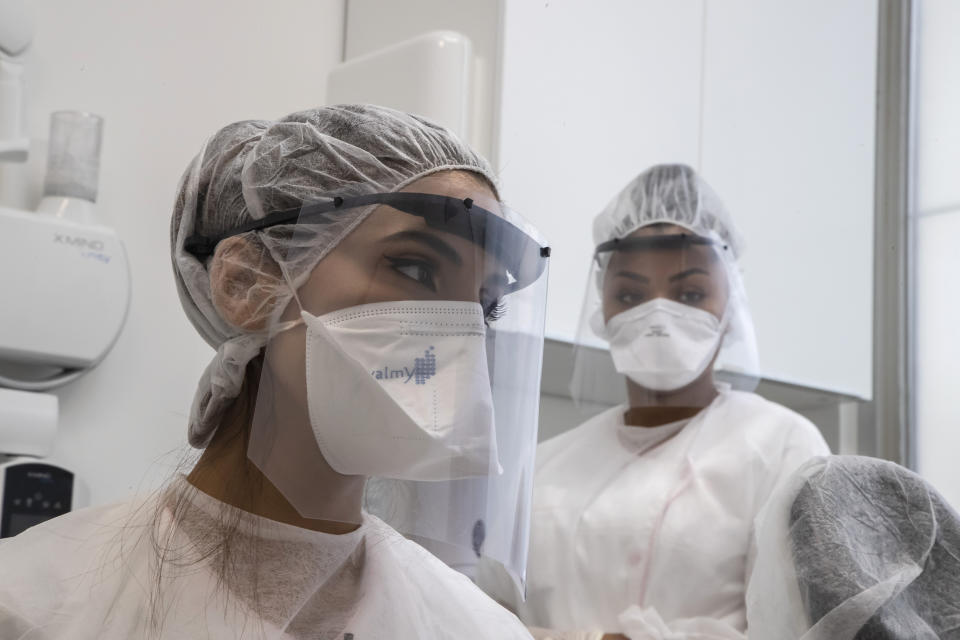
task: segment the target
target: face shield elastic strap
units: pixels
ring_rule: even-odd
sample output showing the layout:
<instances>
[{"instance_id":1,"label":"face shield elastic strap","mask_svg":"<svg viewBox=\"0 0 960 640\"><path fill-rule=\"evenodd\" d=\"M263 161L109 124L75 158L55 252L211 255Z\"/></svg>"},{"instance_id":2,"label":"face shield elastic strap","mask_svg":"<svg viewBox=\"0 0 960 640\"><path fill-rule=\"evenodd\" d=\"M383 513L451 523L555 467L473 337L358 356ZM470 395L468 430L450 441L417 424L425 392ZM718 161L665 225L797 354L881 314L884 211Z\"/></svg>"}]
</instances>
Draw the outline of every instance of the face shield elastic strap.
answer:
<instances>
[{"instance_id":1,"label":"face shield elastic strap","mask_svg":"<svg viewBox=\"0 0 960 640\"><path fill-rule=\"evenodd\" d=\"M544 271L551 252L549 247L541 246L531 237L503 218L474 204L469 198L463 200L435 194L407 193L377 193L348 198L334 197L328 201L309 204L299 208L276 212L216 236L193 235L186 240L183 249L202 262L214 253L217 244L226 238L275 226L297 224L331 224L337 211L375 204L383 204L412 215L421 216L429 227L461 237L490 252L503 263L512 278L506 293L517 291L537 280Z\"/></svg>"}]
</instances>

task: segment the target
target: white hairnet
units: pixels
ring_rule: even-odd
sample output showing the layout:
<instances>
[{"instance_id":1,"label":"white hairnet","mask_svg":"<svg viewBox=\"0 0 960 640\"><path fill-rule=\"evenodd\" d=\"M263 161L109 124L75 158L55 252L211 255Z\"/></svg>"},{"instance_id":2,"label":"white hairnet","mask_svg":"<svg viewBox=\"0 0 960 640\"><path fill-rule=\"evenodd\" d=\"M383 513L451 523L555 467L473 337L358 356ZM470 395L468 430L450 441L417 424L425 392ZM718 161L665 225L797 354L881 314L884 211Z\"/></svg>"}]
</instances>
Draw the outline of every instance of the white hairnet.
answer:
<instances>
[{"instance_id":1,"label":"white hairnet","mask_svg":"<svg viewBox=\"0 0 960 640\"><path fill-rule=\"evenodd\" d=\"M259 307L241 327L231 325L217 309L211 291L210 274L211 258L202 262L183 248L187 239L193 235L216 236L274 212L293 209L318 199L397 191L420 177L442 170L468 170L484 176L495 189L495 179L488 163L448 130L419 117L373 105L343 105L298 112L277 121L243 121L226 126L211 137L182 177L171 223L171 251L178 292L186 314L205 340L218 351L199 382L189 420L189 442L200 449L209 442L225 409L241 391L246 367L267 342L266 327L283 311L293 294L291 286L301 286L317 263L376 207L372 206L345 211L327 226L311 225L315 234L291 233L289 227L275 227L245 234L246 243L232 243L218 253L222 261L241 264L246 275L238 281L221 283L235 296L242 292ZM289 251L291 242L297 242L299 250ZM295 262L287 262L286 254L297 257Z\"/></svg>"},{"instance_id":2,"label":"white hairnet","mask_svg":"<svg viewBox=\"0 0 960 640\"><path fill-rule=\"evenodd\" d=\"M960 630L960 519L939 494L918 475L891 462L859 456L836 456L816 459L804 466L771 498L760 523L757 558L747 594L750 637L846 640L873 638L881 639L955 638Z\"/></svg>"},{"instance_id":3,"label":"white hairnet","mask_svg":"<svg viewBox=\"0 0 960 640\"><path fill-rule=\"evenodd\" d=\"M739 258L743 245L728 213L719 198L707 183L691 167L680 164L664 164L654 166L641 173L622 189L594 220L593 231L595 244L618 238L624 238L641 227L659 223L677 224L687 228L698 235L720 241L731 249L734 258Z\"/></svg>"}]
</instances>

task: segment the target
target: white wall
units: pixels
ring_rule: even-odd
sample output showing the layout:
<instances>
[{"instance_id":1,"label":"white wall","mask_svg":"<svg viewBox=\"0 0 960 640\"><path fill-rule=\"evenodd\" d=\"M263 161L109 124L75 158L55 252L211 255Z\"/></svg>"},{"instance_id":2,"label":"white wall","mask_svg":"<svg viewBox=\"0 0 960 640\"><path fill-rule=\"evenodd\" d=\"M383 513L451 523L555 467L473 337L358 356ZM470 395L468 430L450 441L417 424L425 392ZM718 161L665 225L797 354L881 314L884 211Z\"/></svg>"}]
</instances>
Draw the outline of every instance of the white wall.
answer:
<instances>
[{"instance_id":1,"label":"white wall","mask_svg":"<svg viewBox=\"0 0 960 640\"><path fill-rule=\"evenodd\" d=\"M177 180L206 137L224 124L241 119L278 117L295 110L323 104L327 71L341 60L343 0L279 0L268 5L252 0L211 3L176 0L160 2L125 2L121 0L50 0L38 3L38 34L27 60L29 132L38 151L45 149L49 112L60 109L87 109L106 118L98 207L105 222L114 226L126 243L131 262L133 294L129 320L115 348L98 369L59 392L62 418L54 459L76 470L89 487L93 504L118 499L136 489L150 486L171 471L185 442L186 417L197 379L212 353L184 317L174 288L169 255L169 221ZM39 153L28 167L0 166L0 201L9 206L35 206L44 164Z\"/></svg>"},{"instance_id":2,"label":"white wall","mask_svg":"<svg viewBox=\"0 0 960 640\"><path fill-rule=\"evenodd\" d=\"M960 450L960 406L957 402L957 393L960 388L960 333L957 328L960 309L957 280L960 273L960 253L957 249L960 236L960 125L956 119L960 109L960 88L956 81L960 47L956 35L960 30L960 4L949 0L926 0L916 4L915 123L915 196L912 213L916 239L914 247L915 319L914 323L916 387L914 396L918 470L936 486L955 507L960 507L960 475L955 454Z\"/></svg>"},{"instance_id":3,"label":"white wall","mask_svg":"<svg viewBox=\"0 0 960 640\"><path fill-rule=\"evenodd\" d=\"M505 0L502 100L499 161L507 200L545 232L552 245L547 334L562 341L575 338L591 251L590 225L592 218L627 181L653 163L683 161L701 169L731 209L748 242L745 279L757 326L762 371L766 377L862 396L871 395L873 197L876 29L876 3L872 0L817 0L809 2L602 0L595 2Z\"/></svg>"}]
</instances>

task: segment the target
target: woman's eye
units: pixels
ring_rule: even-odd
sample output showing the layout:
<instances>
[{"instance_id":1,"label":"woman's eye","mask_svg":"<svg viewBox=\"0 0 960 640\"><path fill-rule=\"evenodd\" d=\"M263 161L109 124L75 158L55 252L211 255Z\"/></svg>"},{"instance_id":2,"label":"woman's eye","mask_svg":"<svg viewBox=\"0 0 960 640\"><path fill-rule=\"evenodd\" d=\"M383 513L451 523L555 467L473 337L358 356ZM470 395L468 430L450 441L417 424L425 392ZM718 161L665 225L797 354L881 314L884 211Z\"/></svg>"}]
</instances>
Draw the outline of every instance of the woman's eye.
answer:
<instances>
[{"instance_id":1,"label":"woman's eye","mask_svg":"<svg viewBox=\"0 0 960 640\"><path fill-rule=\"evenodd\" d=\"M691 306L699 304L706 298L706 295L698 291L683 291L679 297L679 302Z\"/></svg>"},{"instance_id":2,"label":"woman's eye","mask_svg":"<svg viewBox=\"0 0 960 640\"><path fill-rule=\"evenodd\" d=\"M397 272L413 280L435 292L437 289L434 274L433 266L426 262L421 260L402 258L388 258L391 264L391 268Z\"/></svg>"},{"instance_id":3,"label":"woman's eye","mask_svg":"<svg viewBox=\"0 0 960 640\"><path fill-rule=\"evenodd\" d=\"M626 306L636 306L642 303L644 299L643 293L633 292L619 292L616 297L617 301Z\"/></svg>"}]
</instances>

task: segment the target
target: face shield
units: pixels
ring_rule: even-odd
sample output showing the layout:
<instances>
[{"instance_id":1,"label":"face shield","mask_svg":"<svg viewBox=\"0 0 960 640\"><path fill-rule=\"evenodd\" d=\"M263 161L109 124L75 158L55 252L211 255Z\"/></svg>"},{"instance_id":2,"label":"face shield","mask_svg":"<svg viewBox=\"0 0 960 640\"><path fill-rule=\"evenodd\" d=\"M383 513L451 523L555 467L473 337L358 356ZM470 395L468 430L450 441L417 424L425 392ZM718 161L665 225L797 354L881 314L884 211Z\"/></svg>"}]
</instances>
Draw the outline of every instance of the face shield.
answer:
<instances>
[{"instance_id":1,"label":"face shield","mask_svg":"<svg viewBox=\"0 0 960 640\"><path fill-rule=\"evenodd\" d=\"M548 249L534 229L486 194L466 198L426 193L399 192L320 198L295 210L272 213L229 235L255 234L268 248L279 273L296 295L264 328L271 337L265 350L248 446L248 457L303 518L360 525L356 511L328 491L345 478L365 479L363 509L429 549L447 563L469 574L482 555L501 563L520 584L524 574L539 403ZM224 239L195 238L188 248L202 255ZM318 228L334 248L317 261ZM334 243L328 237L341 218L361 221L340 229ZM296 265L313 262L317 266L303 270ZM298 282L287 274L303 273Z\"/></svg>"},{"instance_id":2,"label":"face shield","mask_svg":"<svg viewBox=\"0 0 960 640\"><path fill-rule=\"evenodd\" d=\"M696 393L697 388L713 388L716 383L744 390L754 390L759 379L756 343L744 287L731 249L714 233L696 231L674 222L658 222L642 226L626 236L598 244L592 261L575 347L575 362L571 393L578 404L628 402L633 406L696 406L709 401L713 393ZM616 371L625 378L625 383L611 388L609 381Z\"/></svg>"}]
</instances>

